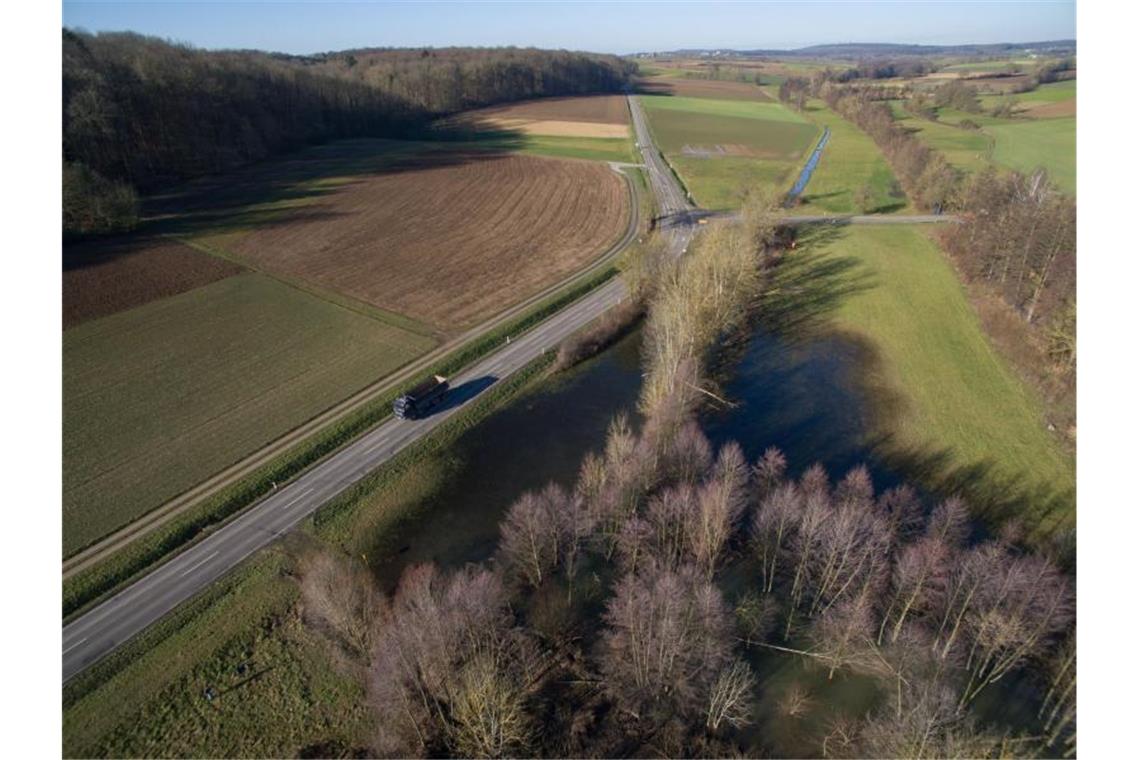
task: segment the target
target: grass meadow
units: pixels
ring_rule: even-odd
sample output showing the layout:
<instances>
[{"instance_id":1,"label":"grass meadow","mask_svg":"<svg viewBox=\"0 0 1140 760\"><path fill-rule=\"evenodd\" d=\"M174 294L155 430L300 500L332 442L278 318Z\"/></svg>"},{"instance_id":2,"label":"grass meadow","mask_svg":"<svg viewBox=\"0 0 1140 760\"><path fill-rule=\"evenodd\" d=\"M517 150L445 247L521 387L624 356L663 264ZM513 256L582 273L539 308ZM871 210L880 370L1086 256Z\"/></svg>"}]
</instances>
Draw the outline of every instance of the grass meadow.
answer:
<instances>
[{"instance_id":1,"label":"grass meadow","mask_svg":"<svg viewBox=\"0 0 1140 760\"><path fill-rule=\"evenodd\" d=\"M796 254L803 269L828 263L848 273L833 316L836 328L863 338L875 356L864 374L878 410L882 454L917 472L929 485L961 489L968 498L974 488L1000 501L982 507L998 512L1015 503L1021 509L1027 501L1041 514L1024 514L1026 527L1046 533L1075 526L1075 464L1046 429L1042 405L991 346L950 264L924 230L912 227L846 227L809 238Z\"/></svg>"},{"instance_id":2,"label":"grass meadow","mask_svg":"<svg viewBox=\"0 0 1140 760\"><path fill-rule=\"evenodd\" d=\"M64 436L64 554L70 555L206 478L368 384L436 346L434 339L339 306L260 274L243 274L76 327L63 334Z\"/></svg>"},{"instance_id":3,"label":"grass meadow","mask_svg":"<svg viewBox=\"0 0 1140 760\"><path fill-rule=\"evenodd\" d=\"M897 185L893 172L872 139L857 127L833 112L819 101L810 101L805 114L821 129L825 126L830 128L831 134L821 156L819 163L802 195L802 204L797 207L797 213L881 213L907 209L907 200ZM864 185L870 189L868 208L856 208L856 194Z\"/></svg>"},{"instance_id":4,"label":"grass meadow","mask_svg":"<svg viewBox=\"0 0 1140 760\"><path fill-rule=\"evenodd\" d=\"M1076 194L1076 117L1019 121L986 129L994 137L993 160L997 163L1027 173L1040 166L1046 168L1055 182L1065 191Z\"/></svg>"}]
</instances>

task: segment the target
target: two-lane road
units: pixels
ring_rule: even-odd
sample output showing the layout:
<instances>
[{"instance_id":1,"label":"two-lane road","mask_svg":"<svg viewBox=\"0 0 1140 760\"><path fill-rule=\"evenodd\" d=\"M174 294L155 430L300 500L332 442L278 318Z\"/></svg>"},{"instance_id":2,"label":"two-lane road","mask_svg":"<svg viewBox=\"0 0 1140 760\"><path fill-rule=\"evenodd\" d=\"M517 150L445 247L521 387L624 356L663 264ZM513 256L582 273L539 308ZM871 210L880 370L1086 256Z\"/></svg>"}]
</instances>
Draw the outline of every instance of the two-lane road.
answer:
<instances>
[{"instance_id":1,"label":"two-lane road","mask_svg":"<svg viewBox=\"0 0 1140 760\"><path fill-rule=\"evenodd\" d=\"M614 279L583 297L451 380L452 387L442 409L422 420L390 419L316 465L287 485L270 494L234 520L64 627L62 650L64 682L98 660L227 573L247 557L279 538L325 503L451 417L488 388L517 371L622 300L627 295L623 281ZM654 148L638 104L630 98L630 106L637 140L646 166L648 183L663 214L693 208ZM672 225L665 238L676 256L685 251L693 233L691 221Z\"/></svg>"}]
</instances>

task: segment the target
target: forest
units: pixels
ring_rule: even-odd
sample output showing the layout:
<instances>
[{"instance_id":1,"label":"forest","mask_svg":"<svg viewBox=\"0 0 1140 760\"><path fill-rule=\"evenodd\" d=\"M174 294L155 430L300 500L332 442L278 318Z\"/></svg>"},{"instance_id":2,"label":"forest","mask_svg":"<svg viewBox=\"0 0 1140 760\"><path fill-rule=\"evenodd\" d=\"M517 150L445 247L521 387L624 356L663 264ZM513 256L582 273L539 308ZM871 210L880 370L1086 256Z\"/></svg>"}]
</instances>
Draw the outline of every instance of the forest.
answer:
<instances>
[{"instance_id":1,"label":"forest","mask_svg":"<svg viewBox=\"0 0 1140 760\"><path fill-rule=\"evenodd\" d=\"M63 30L63 90L64 234L70 236L131 228L137 221L138 195L196 176L218 173L309 144L342 138L418 136L436 118L473 107L532 97L618 91L628 83L633 66L613 56L530 49L369 50L302 57L247 51L205 51L131 33L90 34Z\"/></svg>"},{"instance_id":2,"label":"forest","mask_svg":"<svg viewBox=\"0 0 1140 760\"><path fill-rule=\"evenodd\" d=\"M873 710L863 716L833 719L813 753L823 757L1000 757L1075 753L1074 587L1063 557L1025 547L1016 524L989 535L970 523L968 507L954 496L928 505L906 484L879 493L861 466L834 482L818 465L793 478L776 448L749 463L734 442L714 450L697 423L695 412L717 389L706 368L718 344L757 313L769 271L778 263L774 203L752 200L739 226L715 226L676 264L650 248L626 272L646 310L640 430L622 415L612 421L603 449L584 458L575 484L522 494L507 512L492 561L449 571L428 563L408 567L391 595L381 592L365 565L328 547L307 549L296 572L305 620L327 643L341 667L358 679L376 716L375 753L387 756L738 756L764 750L755 730L760 688L756 662L765 657L792 657L836 682L852 676L870 679L879 697ZM975 703L1014 680L1032 684L1033 724L1013 726L980 720ZM777 707L789 721L806 709L805 698L792 690Z\"/></svg>"}]
</instances>

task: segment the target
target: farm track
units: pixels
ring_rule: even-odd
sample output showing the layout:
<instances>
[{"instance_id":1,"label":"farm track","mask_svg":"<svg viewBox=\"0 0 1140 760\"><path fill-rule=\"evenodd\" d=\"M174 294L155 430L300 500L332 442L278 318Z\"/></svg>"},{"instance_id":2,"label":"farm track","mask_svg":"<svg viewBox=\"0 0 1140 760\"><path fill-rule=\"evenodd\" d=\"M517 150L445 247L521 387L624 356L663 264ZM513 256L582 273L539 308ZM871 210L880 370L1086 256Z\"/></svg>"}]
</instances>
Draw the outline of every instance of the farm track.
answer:
<instances>
[{"instance_id":1,"label":"farm track","mask_svg":"<svg viewBox=\"0 0 1140 760\"><path fill-rule=\"evenodd\" d=\"M630 213L623 236L592 263L481 324L446 342L332 407L290 432L94 544L67 558L63 563L63 576L65 580L105 560L138 539L150 533L260 469L320 430L337 423L380 396L412 380L449 354L503 325L521 316L541 302L608 266L635 237L640 224L637 195L632 180L614 168L615 173L622 177L628 194Z\"/></svg>"}]
</instances>

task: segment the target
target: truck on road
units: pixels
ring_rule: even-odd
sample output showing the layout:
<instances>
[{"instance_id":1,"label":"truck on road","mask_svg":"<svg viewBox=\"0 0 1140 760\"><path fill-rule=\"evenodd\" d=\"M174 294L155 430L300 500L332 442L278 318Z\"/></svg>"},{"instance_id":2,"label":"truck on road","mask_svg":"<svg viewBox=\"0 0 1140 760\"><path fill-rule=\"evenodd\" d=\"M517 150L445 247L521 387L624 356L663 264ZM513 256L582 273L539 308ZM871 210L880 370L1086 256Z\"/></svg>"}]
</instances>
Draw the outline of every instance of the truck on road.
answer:
<instances>
[{"instance_id":1,"label":"truck on road","mask_svg":"<svg viewBox=\"0 0 1140 760\"><path fill-rule=\"evenodd\" d=\"M396 399L393 404L393 412L398 419L415 419L424 415L432 408L442 401L449 387L447 378L435 374Z\"/></svg>"}]
</instances>

